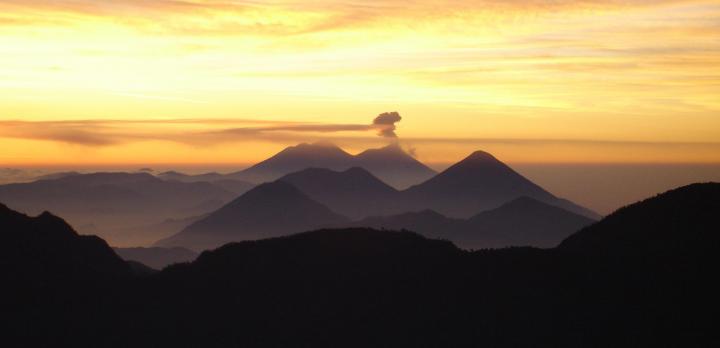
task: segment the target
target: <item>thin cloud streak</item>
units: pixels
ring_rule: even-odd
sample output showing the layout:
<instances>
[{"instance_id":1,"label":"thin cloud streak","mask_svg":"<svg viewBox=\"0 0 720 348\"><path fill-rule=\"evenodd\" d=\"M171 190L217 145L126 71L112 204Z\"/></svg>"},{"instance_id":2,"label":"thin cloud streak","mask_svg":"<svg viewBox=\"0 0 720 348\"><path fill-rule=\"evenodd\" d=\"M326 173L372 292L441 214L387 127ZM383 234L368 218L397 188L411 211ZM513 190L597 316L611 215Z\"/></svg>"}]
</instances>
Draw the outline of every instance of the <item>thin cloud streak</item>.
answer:
<instances>
[{"instance_id":1,"label":"thin cloud streak","mask_svg":"<svg viewBox=\"0 0 720 348\"><path fill-rule=\"evenodd\" d=\"M230 119L168 119L164 120L152 119L142 120L74 120L52 121L0 121L0 137L21 139L44 140L86 146L109 146L141 141L169 141L193 145L212 145L220 143L256 141L288 141L308 138L307 133L325 133L377 131L382 134L389 127L395 128L394 125L378 124L326 124L295 122ZM214 126L225 126L218 129L204 131L186 130L172 130L163 125ZM262 126L236 127L226 127L230 125L243 124L266 124Z\"/></svg>"},{"instance_id":2,"label":"thin cloud streak","mask_svg":"<svg viewBox=\"0 0 720 348\"><path fill-rule=\"evenodd\" d=\"M280 142L282 143L327 140L339 143L368 143L377 141L378 137L365 135L341 137L327 134L348 132L363 133L374 131L385 134L383 129L388 130L387 124L328 124L257 120L253 119L170 119L162 120L142 119L140 120L74 120L52 121L0 121L0 137L51 141L86 146L109 146L142 141L168 141L192 145L208 146L226 143L236 143L260 141ZM411 137L406 137L402 141L416 145L457 144L462 145L498 144L503 145L544 145L611 146L615 147L634 146L672 146L695 147L717 147L720 151L720 142L676 142L586 139L538 139L490 138ZM267 124L263 126L237 127L227 127L206 131L172 131L161 127L155 130L141 129L148 125L175 125L180 124L213 126L237 124L250 123ZM138 129L130 125L144 126Z\"/></svg>"}]
</instances>

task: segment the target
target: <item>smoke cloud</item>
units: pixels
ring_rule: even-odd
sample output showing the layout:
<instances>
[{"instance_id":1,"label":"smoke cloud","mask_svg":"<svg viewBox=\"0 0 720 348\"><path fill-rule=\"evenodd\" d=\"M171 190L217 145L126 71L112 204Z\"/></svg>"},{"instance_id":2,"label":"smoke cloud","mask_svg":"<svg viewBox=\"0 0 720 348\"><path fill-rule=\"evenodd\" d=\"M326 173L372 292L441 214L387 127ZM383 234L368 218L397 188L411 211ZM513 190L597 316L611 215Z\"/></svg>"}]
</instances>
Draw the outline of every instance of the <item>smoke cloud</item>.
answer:
<instances>
[{"instance_id":1,"label":"smoke cloud","mask_svg":"<svg viewBox=\"0 0 720 348\"><path fill-rule=\"evenodd\" d=\"M111 119L44 121L32 121L0 120L0 138L13 138L55 141L70 144L94 147L110 146L140 141L150 141L155 140L176 142L196 145L257 140L286 142L291 141L305 141L329 134L348 132L367 132L376 131L377 135L384 138L397 139L396 124L403 118L396 112L387 112L379 115L369 124L330 124L304 122L268 121L249 119L163 119L117 120Z\"/></svg>"},{"instance_id":2,"label":"smoke cloud","mask_svg":"<svg viewBox=\"0 0 720 348\"><path fill-rule=\"evenodd\" d=\"M378 135L384 137L393 138L397 138L397 134L395 132L396 128L395 124L403 119L398 112L387 112L379 115L373 120L373 125L378 127L379 131Z\"/></svg>"}]
</instances>

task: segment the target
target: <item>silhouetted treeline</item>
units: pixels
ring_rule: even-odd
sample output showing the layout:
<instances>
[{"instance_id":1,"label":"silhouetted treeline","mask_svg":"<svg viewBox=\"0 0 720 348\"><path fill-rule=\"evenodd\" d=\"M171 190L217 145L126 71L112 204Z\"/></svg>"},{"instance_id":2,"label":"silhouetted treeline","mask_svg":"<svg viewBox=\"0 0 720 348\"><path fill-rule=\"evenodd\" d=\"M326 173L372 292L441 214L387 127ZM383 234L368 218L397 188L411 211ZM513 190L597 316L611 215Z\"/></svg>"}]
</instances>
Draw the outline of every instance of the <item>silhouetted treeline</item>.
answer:
<instances>
[{"instance_id":1,"label":"silhouetted treeline","mask_svg":"<svg viewBox=\"0 0 720 348\"><path fill-rule=\"evenodd\" d=\"M579 232L554 249L514 248L466 252L445 241L427 239L408 231L393 232L364 229L323 230L272 239L235 243L202 254L192 263L175 265L155 274L128 278L123 271L100 289L87 290L86 280L65 285L78 291L65 294L73 306L58 303L28 302L6 323L7 339L21 337L21 342L79 346L166 347L430 347L488 346L607 347L685 347L718 345L715 323L718 287L714 279L718 271L720 184L695 184L630 206ZM12 283L10 287L20 289L34 284Z\"/></svg>"}]
</instances>

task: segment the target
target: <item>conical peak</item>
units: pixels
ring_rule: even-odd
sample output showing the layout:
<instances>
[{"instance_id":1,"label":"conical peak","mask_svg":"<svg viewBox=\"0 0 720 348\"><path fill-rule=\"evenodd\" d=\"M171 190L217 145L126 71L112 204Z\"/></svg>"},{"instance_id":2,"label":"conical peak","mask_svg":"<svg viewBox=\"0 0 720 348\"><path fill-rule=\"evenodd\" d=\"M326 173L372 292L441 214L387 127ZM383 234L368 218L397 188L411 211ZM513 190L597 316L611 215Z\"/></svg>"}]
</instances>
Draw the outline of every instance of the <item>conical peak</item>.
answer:
<instances>
[{"instance_id":1,"label":"conical peak","mask_svg":"<svg viewBox=\"0 0 720 348\"><path fill-rule=\"evenodd\" d=\"M471 161L473 162L478 161L483 161L500 162L494 156L487 152L478 150L474 152L463 160L462 162Z\"/></svg>"}]
</instances>

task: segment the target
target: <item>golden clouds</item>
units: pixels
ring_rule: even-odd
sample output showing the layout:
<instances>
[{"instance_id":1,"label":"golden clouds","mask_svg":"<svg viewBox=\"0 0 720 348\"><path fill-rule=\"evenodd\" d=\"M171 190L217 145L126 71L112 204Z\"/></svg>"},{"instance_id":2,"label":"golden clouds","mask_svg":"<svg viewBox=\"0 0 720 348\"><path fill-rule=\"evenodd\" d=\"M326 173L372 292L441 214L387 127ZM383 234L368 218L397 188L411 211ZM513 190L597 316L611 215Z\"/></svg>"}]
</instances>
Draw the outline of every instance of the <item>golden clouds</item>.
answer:
<instances>
[{"instance_id":1,"label":"golden clouds","mask_svg":"<svg viewBox=\"0 0 720 348\"><path fill-rule=\"evenodd\" d=\"M710 0L622 1L606 0L546 1L540 0L418 1L411 3L396 1L210 1L72 0L60 1L12 0L0 4L0 120L46 121L90 119L225 119L234 117L335 125L362 125L379 112L398 109L405 117L399 132L401 138L540 139L578 139L623 142L636 140L654 143L712 142L720 138L720 44L720 4ZM568 161L605 157L562 150L558 156ZM176 142L152 137L152 147L165 154ZM263 138L268 153L278 143L298 140L276 136ZM237 150L238 161L248 161L264 155ZM156 132L174 134L175 129L164 123L150 127ZM142 136L144 127L135 127L132 132L122 131L122 139ZM42 153L17 148L31 158L42 162ZM517 147L503 146L506 159L519 151ZM120 154L127 141L108 142ZM655 151L655 159L668 152L680 160L680 152ZM70 139L78 133L55 127ZM704 161L720 161L705 151ZM434 145L450 154L454 147ZM616 159L619 147L607 147ZM107 141L83 135L88 142ZM587 151L598 151L604 145L592 145Z\"/></svg>"}]
</instances>

